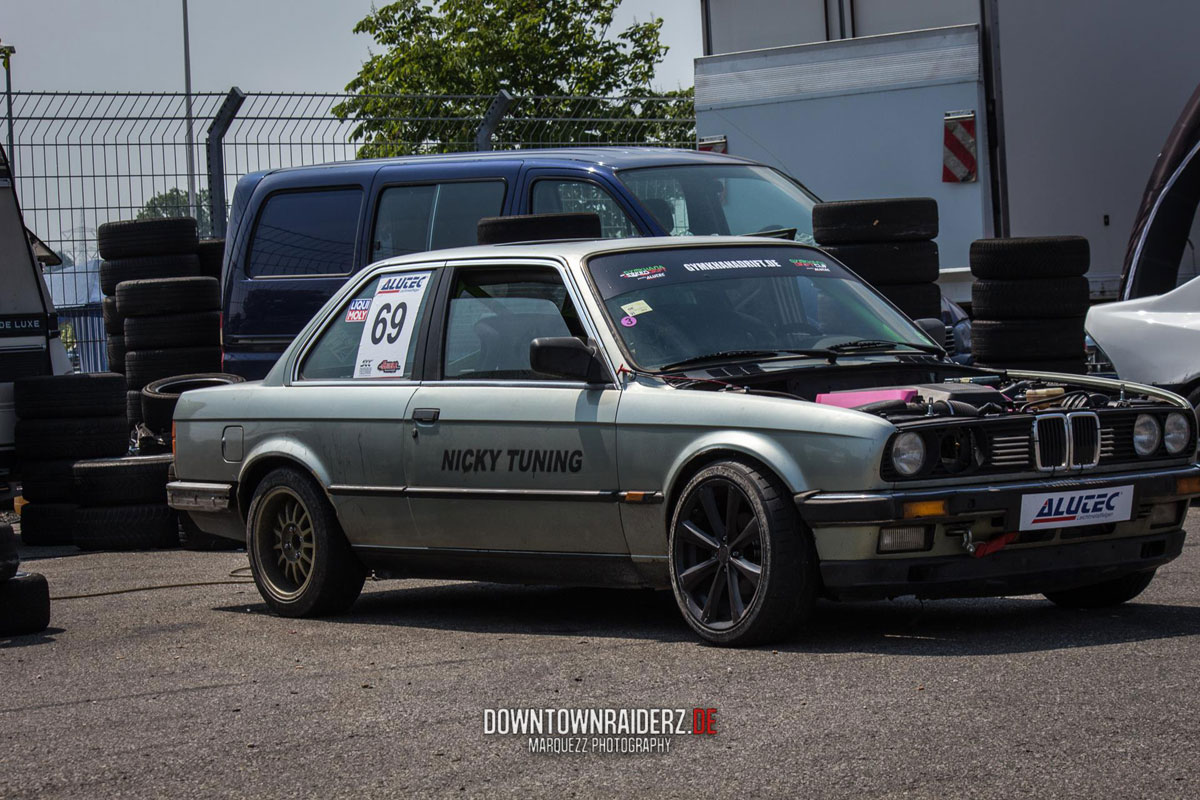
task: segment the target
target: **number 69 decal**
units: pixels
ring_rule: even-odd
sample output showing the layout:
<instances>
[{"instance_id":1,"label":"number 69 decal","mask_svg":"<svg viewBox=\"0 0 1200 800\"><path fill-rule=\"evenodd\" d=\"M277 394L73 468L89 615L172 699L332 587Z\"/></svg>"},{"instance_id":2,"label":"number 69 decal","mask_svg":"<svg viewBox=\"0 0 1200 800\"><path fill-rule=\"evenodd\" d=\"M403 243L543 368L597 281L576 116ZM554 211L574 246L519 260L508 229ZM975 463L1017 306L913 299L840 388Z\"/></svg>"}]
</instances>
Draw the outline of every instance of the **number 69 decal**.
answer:
<instances>
[{"instance_id":1,"label":"number 69 decal","mask_svg":"<svg viewBox=\"0 0 1200 800\"><path fill-rule=\"evenodd\" d=\"M408 354L415 325L410 320L410 309L419 309L430 282L431 272L385 275L380 278L370 306L370 317L360 336L354 378L409 377Z\"/></svg>"}]
</instances>

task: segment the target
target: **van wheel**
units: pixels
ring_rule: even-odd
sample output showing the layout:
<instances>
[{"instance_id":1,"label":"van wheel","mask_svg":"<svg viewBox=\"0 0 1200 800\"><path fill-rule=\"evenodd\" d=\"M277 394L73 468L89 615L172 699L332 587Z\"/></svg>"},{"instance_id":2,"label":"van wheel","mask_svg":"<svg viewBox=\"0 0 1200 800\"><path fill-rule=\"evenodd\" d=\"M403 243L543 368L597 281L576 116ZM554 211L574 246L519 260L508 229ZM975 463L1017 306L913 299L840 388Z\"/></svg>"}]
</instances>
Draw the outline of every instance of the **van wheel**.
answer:
<instances>
[{"instance_id":1,"label":"van wheel","mask_svg":"<svg viewBox=\"0 0 1200 800\"><path fill-rule=\"evenodd\" d=\"M1057 605L1069 608L1101 608L1119 605L1135 598L1148 587L1156 574L1156 570L1133 573L1116 579L1074 589L1055 592L1046 592L1043 596Z\"/></svg>"},{"instance_id":2,"label":"van wheel","mask_svg":"<svg viewBox=\"0 0 1200 800\"><path fill-rule=\"evenodd\" d=\"M333 510L309 478L293 468L285 467L270 472L256 489L249 511L247 525L247 550L254 579L262 597L275 612L286 617L318 616L347 610L359 596L367 573L353 552L338 524Z\"/></svg>"},{"instance_id":3,"label":"van wheel","mask_svg":"<svg viewBox=\"0 0 1200 800\"><path fill-rule=\"evenodd\" d=\"M786 492L778 483L741 461L721 461L702 470L687 484L674 511L669 536L669 565L675 597L687 623L704 639L722 646L748 646L778 640L793 632L811 613L818 591L817 557L810 532L803 526Z\"/></svg>"}]
</instances>

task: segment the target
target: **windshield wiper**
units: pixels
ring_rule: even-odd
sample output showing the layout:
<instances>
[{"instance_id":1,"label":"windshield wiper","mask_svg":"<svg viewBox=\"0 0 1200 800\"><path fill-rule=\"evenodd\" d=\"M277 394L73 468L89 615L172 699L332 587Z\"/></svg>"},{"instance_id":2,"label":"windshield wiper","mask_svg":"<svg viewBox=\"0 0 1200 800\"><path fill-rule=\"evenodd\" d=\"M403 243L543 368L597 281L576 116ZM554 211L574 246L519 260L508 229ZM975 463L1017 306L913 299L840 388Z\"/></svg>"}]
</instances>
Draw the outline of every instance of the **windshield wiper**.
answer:
<instances>
[{"instance_id":1,"label":"windshield wiper","mask_svg":"<svg viewBox=\"0 0 1200 800\"><path fill-rule=\"evenodd\" d=\"M939 355L944 355L944 350L936 345L924 343L917 343L901 341L881 340L870 340L862 339L847 341L831 345L826 349L835 352L870 351L887 351L899 347L905 347L912 348L924 353Z\"/></svg>"},{"instance_id":2,"label":"windshield wiper","mask_svg":"<svg viewBox=\"0 0 1200 800\"><path fill-rule=\"evenodd\" d=\"M663 365L659 370L664 371L692 366L697 366L708 363L735 360L770 360L800 356L805 357L831 357L833 353L827 350L765 350L748 349L722 351L706 354Z\"/></svg>"}]
</instances>

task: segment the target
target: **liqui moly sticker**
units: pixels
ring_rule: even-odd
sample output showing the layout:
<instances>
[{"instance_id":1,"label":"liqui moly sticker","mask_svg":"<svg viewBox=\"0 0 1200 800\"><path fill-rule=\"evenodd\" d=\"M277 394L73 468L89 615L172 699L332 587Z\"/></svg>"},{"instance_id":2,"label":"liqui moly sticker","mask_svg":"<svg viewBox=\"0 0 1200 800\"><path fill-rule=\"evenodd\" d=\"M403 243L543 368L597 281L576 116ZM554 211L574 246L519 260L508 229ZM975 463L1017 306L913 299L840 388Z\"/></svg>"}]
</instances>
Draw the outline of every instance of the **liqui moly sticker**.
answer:
<instances>
[{"instance_id":1,"label":"liqui moly sticker","mask_svg":"<svg viewBox=\"0 0 1200 800\"><path fill-rule=\"evenodd\" d=\"M1023 495L1021 504L1020 530L1033 530L1101 524L1129 520L1132 513L1133 485L1063 492L1055 492Z\"/></svg>"}]
</instances>

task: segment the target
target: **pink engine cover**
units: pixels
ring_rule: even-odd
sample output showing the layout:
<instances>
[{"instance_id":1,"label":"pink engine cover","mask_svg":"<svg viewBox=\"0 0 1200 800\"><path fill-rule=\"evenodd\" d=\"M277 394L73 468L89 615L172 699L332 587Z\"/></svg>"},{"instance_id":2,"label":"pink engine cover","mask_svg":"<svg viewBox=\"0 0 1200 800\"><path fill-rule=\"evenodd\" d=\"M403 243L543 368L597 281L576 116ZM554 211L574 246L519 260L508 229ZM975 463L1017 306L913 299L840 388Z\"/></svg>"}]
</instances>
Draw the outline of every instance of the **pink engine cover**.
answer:
<instances>
[{"instance_id":1,"label":"pink engine cover","mask_svg":"<svg viewBox=\"0 0 1200 800\"><path fill-rule=\"evenodd\" d=\"M912 401L917 395L917 390L910 388L900 388L896 389L886 389L836 392L817 394L816 403L830 405L845 408L852 408L876 402L895 400L900 400L906 403Z\"/></svg>"}]
</instances>

